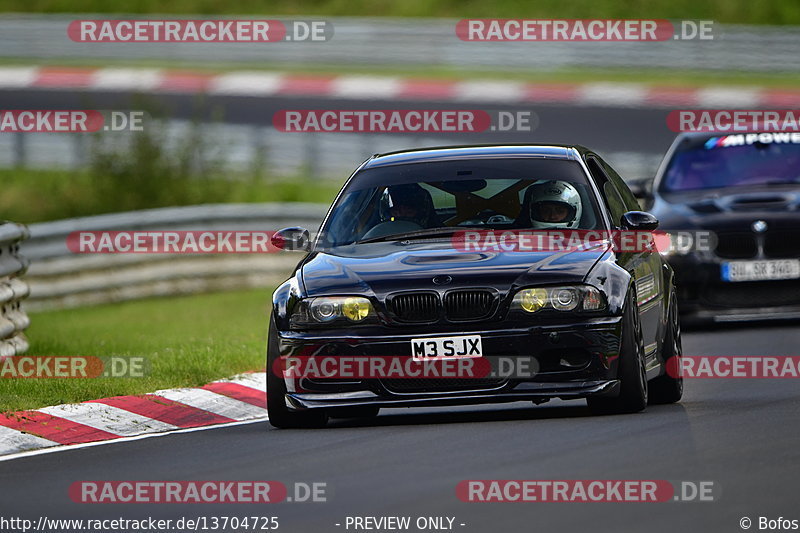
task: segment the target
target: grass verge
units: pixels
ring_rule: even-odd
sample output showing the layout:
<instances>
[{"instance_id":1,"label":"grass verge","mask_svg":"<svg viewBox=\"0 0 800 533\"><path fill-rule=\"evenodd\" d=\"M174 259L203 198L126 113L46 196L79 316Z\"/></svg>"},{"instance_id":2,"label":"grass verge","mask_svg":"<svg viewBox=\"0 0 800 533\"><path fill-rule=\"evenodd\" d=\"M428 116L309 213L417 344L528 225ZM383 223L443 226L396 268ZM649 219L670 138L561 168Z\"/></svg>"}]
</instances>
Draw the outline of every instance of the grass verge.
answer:
<instances>
[{"instance_id":1,"label":"grass verge","mask_svg":"<svg viewBox=\"0 0 800 533\"><path fill-rule=\"evenodd\" d=\"M172 194L164 194L170 189L160 186L137 188L135 183L126 184L109 180L105 183L99 183L102 177L79 171L11 169L0 169L0 190L4 191L0 199L0 218L26 224L60 219L139 209L211 203L260 202L313 202L330 204L341 186L337 181L299 179L287 181L253 177L233 178L189 178L172 189Z\"/></svg>"},{"instance_id":2,"label":"grass verge","mask_svg":"<svg viewBox=\"0 0 800 533\"><path fill-rule=\"evenodd\" d=\"M800 23L800 6L795 2L753 2L749 0L707 0L703 2L692 0L632 0L625 2L614 0L539 0L532 2L521 0L496 0L492 2L473 0L407 0L400 2L385 0L274 0L267 2L256 0L176 0L166 3L160 0L118 0L112 3L104 0L5 0L4 11L59 13L160 13L217 15L244 14L259 14L279 16L364 16L520 18L646 18L705 19L734 23L787 24Z\"/></svg>"},{"instance_id":3,"label":"grass verge","mask_svg":"<svg viewBox=\"0 0 800 533\"><path fill-rule=\"evenodd\" d=\"M62 355L144 357L148 368L145 377L135 378L54 379L24 379L0 378L0 411L7 412L120 395L142 394L165 388L199 386L214 380L265 367L265 350L271 289L251 290L136 301L69 310L32 313L32 324L28 332L31 345L28 355Z\"/></svg>"}]
</instances>

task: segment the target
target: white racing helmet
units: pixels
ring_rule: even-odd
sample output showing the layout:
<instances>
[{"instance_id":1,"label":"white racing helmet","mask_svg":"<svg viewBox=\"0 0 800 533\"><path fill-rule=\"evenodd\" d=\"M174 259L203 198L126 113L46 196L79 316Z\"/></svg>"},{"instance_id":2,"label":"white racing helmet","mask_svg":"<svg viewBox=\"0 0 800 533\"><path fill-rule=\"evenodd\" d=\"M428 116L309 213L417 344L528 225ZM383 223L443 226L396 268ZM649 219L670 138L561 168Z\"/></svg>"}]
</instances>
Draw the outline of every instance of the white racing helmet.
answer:
<instances>
[{"instance_id":1,"label":"white racing helmet","mask_svg":"<svg viewBox=\"0 0 800 533\"><path fill-rule=\"evenodd\" d=\"M564 181L552 180L530 186L528 191L529 199L529 215L532 227L536 229L574 229L578 227L582 216L582 204L580 195L574 186Z\"/></svg>"}]
</instances>

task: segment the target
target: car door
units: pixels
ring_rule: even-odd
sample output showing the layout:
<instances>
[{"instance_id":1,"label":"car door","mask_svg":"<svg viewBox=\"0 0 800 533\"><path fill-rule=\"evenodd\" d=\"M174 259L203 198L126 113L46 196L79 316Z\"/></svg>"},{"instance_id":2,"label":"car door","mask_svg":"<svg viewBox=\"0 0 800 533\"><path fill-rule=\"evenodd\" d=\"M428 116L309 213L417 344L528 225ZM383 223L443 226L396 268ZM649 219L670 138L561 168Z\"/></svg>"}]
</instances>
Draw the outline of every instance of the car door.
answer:
<instances>
[{"instance_id":1,"label":"car door","mask_svg":"<svg viewBox=\"0 0 800 533\"><path fill-rule=\"evenodd\" d=\"M655 365L660 327L663 320L663 276L660 257L655 248L641 250L622 251L618 253L618 263L630 273L634 279L637 303L645 348L647 367ZM626 212L640 209L637 201L618 174L596 154L588 154L585 161L600 190L601 194L611 216L614 229L620 229L622 215Z\"/></svg>"}]
</instances>

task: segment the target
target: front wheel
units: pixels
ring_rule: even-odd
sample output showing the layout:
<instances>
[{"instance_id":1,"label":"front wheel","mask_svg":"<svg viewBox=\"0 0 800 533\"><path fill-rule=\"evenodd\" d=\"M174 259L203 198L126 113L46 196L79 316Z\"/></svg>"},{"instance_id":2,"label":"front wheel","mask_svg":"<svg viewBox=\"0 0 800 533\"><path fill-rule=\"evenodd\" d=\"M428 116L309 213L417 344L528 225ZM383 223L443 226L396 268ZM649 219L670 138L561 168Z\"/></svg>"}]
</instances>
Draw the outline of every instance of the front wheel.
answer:
<instances>
[{"instance_id":1,"label":"front wheel","mask_svg":"<svg viewBox=\"0 0 800 533\"><path fill-rule=\"evenodd\" d=\"M662 361L667 372L652 381L650 385L650 404L665 404L676 403L682 398L683 390L683 379L680 373L679 359L682 354L680 319L677 304L677 299L673 292L669 307L667 328L665 333L662 350ZM674 378L671 371L677 373Z\"/></svg>"},{"instance_id":2,"label":"front wheel","mask_svg":"<svg viewBox=\"0 0 800 533\"><path fill-rule=\"evenodd\" d=\"M646 375L642 334L637 304L635 299L632 295L636 293L632 287L623 316L620 349L618 367L618 377L621 383L620 395L614 398L596 397L587 397L587 403L593 414L616 414L640 412L646 408L648 401L648 384Z\"/></svg>"},{"instance_id":3,"label":"front wheel","mask_svg":"<svg viewBox=\"0 0 800 533\"><path fill-rule=\"evenodd\" d=\"M327 424L328 416L323 410L293 411L288 409L285 398L286 390L284 378L276 373L277 367L275 363L280 357L278 345L278 334L274 319L271 317L267 351L267 409L270 423L273 427L282 429L295 428L316 428L323 427Z\"/></svg>"}]
</instances>

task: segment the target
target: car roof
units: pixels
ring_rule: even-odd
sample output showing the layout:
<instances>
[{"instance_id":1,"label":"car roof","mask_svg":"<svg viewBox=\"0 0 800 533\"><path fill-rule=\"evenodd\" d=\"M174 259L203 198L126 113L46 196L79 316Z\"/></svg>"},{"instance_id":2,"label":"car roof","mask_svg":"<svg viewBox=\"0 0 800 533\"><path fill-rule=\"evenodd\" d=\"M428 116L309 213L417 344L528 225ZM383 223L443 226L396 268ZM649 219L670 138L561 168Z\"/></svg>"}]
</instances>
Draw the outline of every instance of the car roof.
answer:
<instances>
[{"instance_id":1,"label":"car roof","mask_svg":"<svg viewBox=\"0 0 800 533\"><path fill-rule=\"evenodd\" d=\"M382 154L377 154L366 163L363 168L372 168L393 165L440 161L472 159L527 158L538 158L572 160L578 159L582 153L589 151L585 148L577 145L504 144L495 145L477 145L434 147L399 151Z\"/></svg>"},{"instance_id":2,"label":"car roof","mask_svg":"<svg viewBox=\"0 0 800 533\"><path fill-rule=\"evenodd\" d=\"M767 133L796 133L794 132L778 132L767 129L762 130L742 131L729 132L731 131L715 131L693 132L680 132L675 138L673 142L675 145L686 140L699 141L706 140L715 137L723 137L739 135L743 135Z\"/></svg>"},{"instance_id":3,"label":"car roof","mask_svg":"<svg viewBox=\"0 0 800 533\"><path fill-rule=\"evenodd\" d=\"M768 130L755 130L746 132L727 132L719 131L697 132L682 132L675 137L662 162L672 158L676 152L694 148L702 145L710 139L715 138L737 136L741 136L753 134L770 133L783 133L781 132L775 132Z\"/></svg>"},{"instance_id":4,"label":"car roof","mask_svg":"<svg viewBox=\"0 0 800 533\"><path fill-rule=\"evenodd\" d=\"M708 138L716 136L724 135L728 135L731 133L718 132L710 131L708 132L682 132L677 135L675 139L692 138Z\"/></svg>"}]
</instances>

